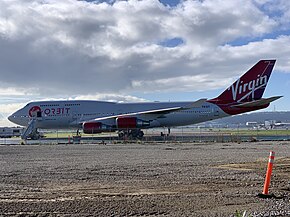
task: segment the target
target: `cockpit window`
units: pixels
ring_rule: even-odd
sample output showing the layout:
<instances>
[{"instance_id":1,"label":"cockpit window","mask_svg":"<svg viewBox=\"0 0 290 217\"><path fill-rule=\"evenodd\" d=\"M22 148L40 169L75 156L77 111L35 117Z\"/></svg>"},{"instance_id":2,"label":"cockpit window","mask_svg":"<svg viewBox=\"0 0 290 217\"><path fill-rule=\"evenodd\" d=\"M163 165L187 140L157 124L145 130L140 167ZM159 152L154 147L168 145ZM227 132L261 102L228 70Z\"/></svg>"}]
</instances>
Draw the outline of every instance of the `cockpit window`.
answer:
<instances>
[{"instance_id":1,"label":"cockpit window","mask_svg":"<svg viewBox=\"0 0 290 217\"><path fill-rule=\"evenodd\" d=\"M32 103L28 103L25 107L29 107L31 104Z\"/></svg>"}]
</instances>

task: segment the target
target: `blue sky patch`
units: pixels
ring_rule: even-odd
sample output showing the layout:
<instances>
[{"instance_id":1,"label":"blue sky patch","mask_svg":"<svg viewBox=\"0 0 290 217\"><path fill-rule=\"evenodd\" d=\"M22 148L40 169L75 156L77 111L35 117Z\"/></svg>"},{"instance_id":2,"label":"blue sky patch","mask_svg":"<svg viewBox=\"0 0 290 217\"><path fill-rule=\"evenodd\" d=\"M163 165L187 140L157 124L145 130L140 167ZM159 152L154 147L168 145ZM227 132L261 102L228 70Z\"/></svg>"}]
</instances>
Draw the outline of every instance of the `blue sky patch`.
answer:
<instances>
[{"instance_id":1,"label":"blue sky patch","mask_svg":"<svg viewBox=\"0 0 290 217\"><path fill-rule=\"evenodd\" d=\"M264 40L265 39L275 39L279 37L280 36L284 35L289 36L290 34L290 28L289 30L285 30L275 31L272 32L259 37L242 37L238 38L235 40L225 43L228 45L235 46L239 46L246 45L251 42L255 42Z\"/></svg>"},{"instance_id":2,"label":"blue sky patch","mask_svg":"<svg viewBox=\"0 0 290 217\"><path fill-rule=\"evenodd\" d=\"M161 3L167 6L168 5L171 7L173 7L179 4L180 2L180 0L159 0Z\"/></svg>"},{"instance_id":3,"label":"blue sky patch","mask_svg":"<svg viewBox=\"0 0 290 217\"><path fill-rule=\"evenodd\" d=\"M159 46L168 47L176 47L184 43L183 39L178 37L175 38L167 39L157 44L161 45Z\"/></svg>"}]
</instances>

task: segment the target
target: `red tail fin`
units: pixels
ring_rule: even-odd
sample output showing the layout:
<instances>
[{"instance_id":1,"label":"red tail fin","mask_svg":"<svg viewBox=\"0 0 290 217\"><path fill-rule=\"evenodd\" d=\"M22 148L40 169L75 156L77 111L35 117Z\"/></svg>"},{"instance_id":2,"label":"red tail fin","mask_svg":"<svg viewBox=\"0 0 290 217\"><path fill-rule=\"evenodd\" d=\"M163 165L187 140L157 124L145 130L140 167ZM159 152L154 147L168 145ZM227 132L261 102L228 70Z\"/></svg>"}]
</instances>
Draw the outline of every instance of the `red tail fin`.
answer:
<instances>
[{"instance_id":1,"label":"red tail fin","mask_svg":"<svg viewBox=\"0 0 290 217\"><path fill-rule=\"evenodd\" d=\"M269 79L274 66L276 60L261 60L249 70L240 78L236 81L220 95L216 98L208 101L218 104L228 104L236 102L240 103L241 102L252 102L250 101L261 99Z\"/></svg>"}]
</instances>

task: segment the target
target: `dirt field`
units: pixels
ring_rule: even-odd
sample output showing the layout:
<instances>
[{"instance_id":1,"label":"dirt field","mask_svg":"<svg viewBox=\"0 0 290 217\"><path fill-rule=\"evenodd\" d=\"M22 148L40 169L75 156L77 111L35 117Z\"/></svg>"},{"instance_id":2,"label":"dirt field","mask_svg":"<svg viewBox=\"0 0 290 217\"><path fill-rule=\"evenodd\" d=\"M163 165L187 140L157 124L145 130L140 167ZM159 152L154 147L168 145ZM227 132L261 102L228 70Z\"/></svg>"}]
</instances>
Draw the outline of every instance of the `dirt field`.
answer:
<instances>
[{"instance_id":1,"label":"dirt field","mask_svg":"<svg viewBox=\"0 0 290 217\"><path fill-rule=\"evenodd\" d=\"M172 144L125 144L93 145L0 145L0 216L235 216L236 211L245 211L252 216L290 216L290 187L289 183L290 171L290 142L260 142L258 143ZM270 150L274 150L276 154L270 192L282 198L260 199L256 195L262 192L268 157Z\"/></svg>"}]
</instances>

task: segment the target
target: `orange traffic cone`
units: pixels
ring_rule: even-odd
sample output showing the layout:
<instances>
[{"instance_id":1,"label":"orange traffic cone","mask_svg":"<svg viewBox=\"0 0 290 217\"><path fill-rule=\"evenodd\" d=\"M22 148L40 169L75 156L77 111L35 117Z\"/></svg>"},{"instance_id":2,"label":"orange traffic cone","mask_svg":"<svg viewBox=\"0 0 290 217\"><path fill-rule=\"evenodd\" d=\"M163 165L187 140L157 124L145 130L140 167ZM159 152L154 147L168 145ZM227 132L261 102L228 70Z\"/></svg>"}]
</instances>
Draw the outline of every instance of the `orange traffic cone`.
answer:
<instances>
[{"instance_id":1,"label":"orange traffic cone","mask_svg":"<svg viewBox=\"0 0 290 217\"><path fill-rule=\"evenodd\" d=\"M275 153L274 151L270 151L269 159L268 164L265 180L264 184L263 193L258 195L259 197L266 198L270 198L274 196L273 194L269 195L269 189L271 177L273 166L274 161Z\"/></svg>"}]
</instances>

